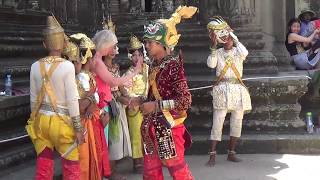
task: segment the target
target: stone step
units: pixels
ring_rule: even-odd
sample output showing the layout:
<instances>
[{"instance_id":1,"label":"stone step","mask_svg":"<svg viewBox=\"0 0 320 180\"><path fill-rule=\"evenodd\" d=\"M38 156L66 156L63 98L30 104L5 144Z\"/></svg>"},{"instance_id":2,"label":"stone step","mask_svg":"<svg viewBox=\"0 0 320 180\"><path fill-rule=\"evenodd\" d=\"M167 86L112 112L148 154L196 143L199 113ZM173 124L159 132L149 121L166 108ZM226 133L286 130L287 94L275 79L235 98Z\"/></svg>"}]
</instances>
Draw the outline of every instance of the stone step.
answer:
<instances>
[{"instance_id":1,"label":"stone step","mask_svg":"<svg viewBox=\"0 0 320 180\"><path fill-rule=\"evenodd\" d=\"M28 45L35 45L33 44L37 45L42 44L40 43L44 40L43 39L42 37L20 37L22 36L10 37L9 36L3 37L4 36L0 37L0 42L1 44L12 45L17 44L30 46Z\"/></svg>"},{"instance_id":2,"label":"stone step","mask_svg":"<svg viewBox=\"0 0 320 180\"><path fill-rule=\"evenodd\" d=\"M24 95L20 96L0 96L0 118L1 128L5 128L8 123L18 127L18 126L25 125L26 121L28 118L30 114L30 99L29 95ZM13 120L15 121L11 122L9 122Z\"/></svg>"},{"instance_id":3,"label":"stone step","mask_svg":"<svg viewBox=\"0 0 320 180\"><path fill-rule=\"evenodd\" d=\"M312 135L306 134L279 134L270 132L270 134L245 134L241 137L236 149L237 153L246 154L253 154L257 153L262 154L320 154L320 136L317 134ZM190 149L186 150L186 154L192 155L199 154L207 154L210 146L208 139L209 135L209 131L207 135L203 135L193 134L193 144ZM217 154L227 154L228 141L229 137L226 135L224 135L221 142L217 146Z\"/></svg>"},{"instance_id":4,"label":"stone step","mask_svg":"<svg viewBox=\"0 0 320 180\"><path fill-rule=\"evenodd\" d=\"M40 29L38 30L0 30L0 36L2 37L6 36L7 37L24 37L33 38L33 37L37 38L42 37L42 33Z\"/></svg>"},{"instance_id":5,"label":"stone step","mask_svg":"<svg viewBox=\"0 0 320 180\"><path fill-rule=\"evenodd\" d=\"M35 159L36 155L34 148L32 143L28 142L20 141L15 141L14 144L9 147L8 148L8 144L5 149L7 150L1 152L0 161L0 167L1 169L5 169L11 167L16 166L29 160L34 159Z\"/></svg>"},{"instance_id":6,"label":"stone step","mask_svg":"<svg viewBox=\"0 0 320 180\"><path fill-rule=\"evenodd\" d=\"M0 44L0 57L34 57L45 56L46 52L42 44L40 44L28 45L28 46L16 44L12 45L4 44Z\"/></svg>"},{"instance_id":7,"label":"stone step","mask_svg":"<svg viewBox=\"0 0 320 180\"><path fill-rule=\"evenodd\" d=\"M29 75L30 68L32 63L36 61L39 57L33 56L35 57L18 57L12 58L4 57L0 58L0 74L9 72L12 73L20 75L25 75L27 72ZM2 77L1 74L0 77Z\"/></svg>"}]
</instances>

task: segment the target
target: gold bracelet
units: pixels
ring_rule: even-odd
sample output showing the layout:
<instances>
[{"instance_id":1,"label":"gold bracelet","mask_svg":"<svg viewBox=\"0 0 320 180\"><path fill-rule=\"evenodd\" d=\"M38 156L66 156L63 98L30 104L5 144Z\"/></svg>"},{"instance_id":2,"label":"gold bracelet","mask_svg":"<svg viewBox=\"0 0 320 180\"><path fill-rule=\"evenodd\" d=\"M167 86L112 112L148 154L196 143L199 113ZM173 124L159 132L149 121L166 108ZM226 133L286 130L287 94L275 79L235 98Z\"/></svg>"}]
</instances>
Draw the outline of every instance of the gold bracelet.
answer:
<instances>
[{"instance_id":1,"label":"gold bracelet","mask_svg":"<svg viewBox=\"0 0 320 180\"><path fill-rule=\"evenodd\" d=\"M81 123L81 119L80 116L74 116L76 117L71 117L71 118L73 125L74 128L76 132L81 132L83 128Z\"/></svg>"}]
</instances>

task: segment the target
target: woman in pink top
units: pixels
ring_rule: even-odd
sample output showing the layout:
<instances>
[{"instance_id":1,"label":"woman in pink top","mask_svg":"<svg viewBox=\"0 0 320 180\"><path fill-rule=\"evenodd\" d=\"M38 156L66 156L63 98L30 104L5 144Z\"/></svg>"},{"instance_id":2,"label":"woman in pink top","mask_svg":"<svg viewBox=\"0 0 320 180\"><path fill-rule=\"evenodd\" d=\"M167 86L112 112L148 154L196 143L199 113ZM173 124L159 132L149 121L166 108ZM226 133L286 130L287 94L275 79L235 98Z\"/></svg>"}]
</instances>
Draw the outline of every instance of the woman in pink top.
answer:
<instances>
[{"instance_id":1,"label":"woman in pink top","mask_svg":"<svg viewBox=\"0 0 320 180\"><path fill-rule=\"evenodd\" d=\"M136 67L132 73L122 77L114 77L103 62L103 57L112 55L118 53L118 49L117 44L118 43L117 38L113 32L109 30L103 30L98 32L97 32L93 39L96 46L96 52L94 57L95 63L95 69L96 79L99 97L100 100L98 105L100 109L104 110L103 114L108 117L109 113L109 103L112 99L111 91L111 87L118 86L131 86L130 81L133 77L141 71L141 65ZM116 179L120 180L125 178L113 172L112 175ZM107 127L105 130L107 136ZM143 63L138 63L141 64Z\"/></svg>"}]
</instances>

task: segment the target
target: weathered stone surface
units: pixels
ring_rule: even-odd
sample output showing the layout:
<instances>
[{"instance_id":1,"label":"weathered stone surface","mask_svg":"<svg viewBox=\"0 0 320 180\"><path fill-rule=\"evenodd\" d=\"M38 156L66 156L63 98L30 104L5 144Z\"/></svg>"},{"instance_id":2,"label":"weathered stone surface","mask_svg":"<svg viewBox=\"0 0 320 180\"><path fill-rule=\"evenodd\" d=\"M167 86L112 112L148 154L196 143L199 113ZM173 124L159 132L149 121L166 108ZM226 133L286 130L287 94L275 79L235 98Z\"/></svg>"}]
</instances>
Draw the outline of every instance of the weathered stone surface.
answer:
<instances>
[{"instance_id":1,"label":"weathered stone surface","mask_svg":"<svg viewBox=\"0 0 320 180\"><path fill-rule=\"evenodd\" d=\"M237 153L243 153L247 154L256 153L264 153L266 154L271 153L275 153L298 154L320 154L320 138L318 135L296 134L297 135L287 134L247 134L242 136L238 144L237 149ZM208 136L204 135L193 135L193 144L191 148L186 151L187 154L207 154L210 146L208 140ZM217 147L217 151L219 154L223 154L227 153L228 142L229 138L227 135L224 135L221 142Z\"/></svg>"},{"instance_id":2,"label":"weathered stone surface","mask_svg":"<svg viewBox=\"0 0 320 180\"><path fill-rule=\"evenodd\" d=\"M265 79L259 80L251 80L245 82L249 89L251 96L253 108L251 112L245 115L243 125L246 130L259 130L263 131L272 130L284 131L302 129L305 127L305 123L299 117L301 107L297 100L307 91L308 80L304 77L298 77L296 78ZM212 115L212 107L210 89L205 90L195 91L192 92L193 102L188 118L186 122L187 126L194 130L203 129L207 130L211 127ZM210 84L210 81L195 79L195 77L189 77L189 87L196 87ZM282 73L278 76L286 75Z\"/></svg>"},{"instance_id":3,"label":"weathered stone surface","mask_svg":"<svg viewBox=\"0 0 320 180\"><path fill-rule=\"evenodd\" d=\"M19 124L19 121L26 122L27 117L30 115L30 110L29 103L30 105L29 99L29 95L24 95L26 96L14 96L10 97L4 96L0 96L0 122L4 127L6 123L7 122L12 120L16 121L17 124Z\"/></svg>"}]
</instances>

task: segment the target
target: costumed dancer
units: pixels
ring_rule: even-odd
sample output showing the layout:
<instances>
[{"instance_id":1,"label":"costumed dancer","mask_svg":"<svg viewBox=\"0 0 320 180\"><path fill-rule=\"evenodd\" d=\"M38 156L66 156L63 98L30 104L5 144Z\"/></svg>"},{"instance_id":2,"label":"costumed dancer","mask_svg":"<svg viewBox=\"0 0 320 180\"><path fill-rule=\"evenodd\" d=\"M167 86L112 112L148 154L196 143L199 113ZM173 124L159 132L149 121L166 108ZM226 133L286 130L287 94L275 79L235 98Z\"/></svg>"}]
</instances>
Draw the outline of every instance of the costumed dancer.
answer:
<instances>
[{"instance_id":1,"label":"costumed dancer","mask_svg":"<svg viewBox=\"0 0 320 180\"><path fill-rule=\"evenodd\" d=\"M141 65L135 66L134 72L122 77L114 77L112 73L108 69L103 60L103 56L112 56L116 54L118 50L117 44L118 42L117 38L112 30L106 29L98 32L94 36L93 40L96 46L96 52L94 56L95 65L95 69L96 79L99 97L99 101L98 108L104 109L105 113L109 114L112 110L111 109L111 104L113 105L115 104L110 102L112 101L111 87L121 86L124 85L128 87L131 85L129 80L133 78L141 69ZM111 178L121 179L122 177L114 171L112 171ZM105 133L107 130L105 127ZM107 135L106 139L109 139ZM130 137L128 141L130 143ZM129 150L126 151L129 153ZM110 158L112 161L111 155ZM113 110L116 111L116 109ZM110 153L110 148L109 151Z\"/></svg>"},{"instance_id":2,"label":"costumed dancer","mask_svg":"<svg viewBox=\"0 0 320 180\"><path fill-rule=\"evenodd\" d=\"M139 104L144 101L147 97L149 85L148 80L148 73L149 67L145 62L142 66L142 71L131 79L132 83L132 86L128 88L125 87L128 97L130 97L129 104L127 108L127 116L129 128L130 136L132 151L132 155L134 168L134 172L139 173L143 173L143 153L141 133L141 125L143 120L143 116L139 108ZM148 58L146 56L146 52L143 44L139 40L136 36L131 36L129 45L128 50L128 56L131 61L132 65L125 74L132 73L134 69L138 62L143 62L143 59L148 62Z\"/></svg>"},{"instance_id":3,"label":"costumed dancer","mask_svg":"<svg viewBox=\"0 0 320 180\"><path fill-rule=\"evenodd\" d=\"M179 6L170 19L159 19L151 22L145 27L144 34L144 39L148 53L153 62L150 68L149 79L150 89L148 95L147 102L143 103L140 108L144 116L144 120L141 127L144 150L144 165L143 180L163 180L162 166L166 166L174 180L190 180L194 179L184 158L185 147L188 147L191 143L191 137L188 133L183 123L187 116L186 111L191 107L191 95L188 89L188 86L184 71L182 56L177 56L169 54L173 52L173 49L177 44L181 34L178 34L175 26L180 22L182 18L191 18L198 8L194 7Z\"/></svg>"},{"instance_id":4,"label":"costumed dancer","mask_svg":"<svg viewBox=\"0 0 320 180\"><path fill-rule=\"evenodd\" d=\"M32 64L30 74L30 98L32 113L27 125L26 129L35 147L37 154L36 175L35 179L39 180L53 179L54 170L53 151L54 149L61 155L65 155L62 159L62 167L63 179L68 180L76 180L80 179L79 153L78 148L72 148L72 147L83 143L83 128L81 122L79 110L79 97L75 77L75 68L71 62L60 57L65 43L64 33L63 29L54 17L49 16L47 27L44 31L44 45L49 52L48 56L41 59Z\"/></svg>"},{"instance_id":5,"label":"costumed dancer","mask_svg":"<svg viewBox=\"0 0 320 180\"><path fill-rule=\"evenodd\" d=\"M234 162L238 162L241 160L236 155L235 149L237 141L241 135L242 123L244 112L248 111L252 109L250 95L247 88L241 80L243 72L243 64L248 54L247 50L238 39L228 24L219 16L215 16L211 22L209 22L207 26L212 44L211 49L211 53L206 61L209 68L216 68L216 74L217 78L212 89L213 117L213 123L210 137L211 143L210 158L207 164L209 166L215 166L216 146L219 141L221 141L222 131L225 118L227 113L231 111L230 128L230 139L228 149L228 156L227 160ZM223 48L216 49L217 43L222 43Z\"/></svg>"},{"instance_id":6,"label":"costumed dancer","mask_svg":"<svg viewBox=\"0 0 320 180\"><path fill-rule=\"evenodd\" d=\"M103 112L97 106L99 99L96 89L96 85L95 76L92 72L94 69L95 64L92 58L94 54L95 44L84 34L79 33L70 36L70 42L67 43L64 53L68 58L70 60L74 63L76 71L76 77L80 99L79 101L80 105L80 112L83 126L86 130L85 139L85 143L81 145L79 149L80 157L81 180L99 180L105 177L109 177L111 173L108 154L108 149L104 133L104 128L108 122L108 117L107 117L99 112Z\"/></svg>"}]
</instances>

